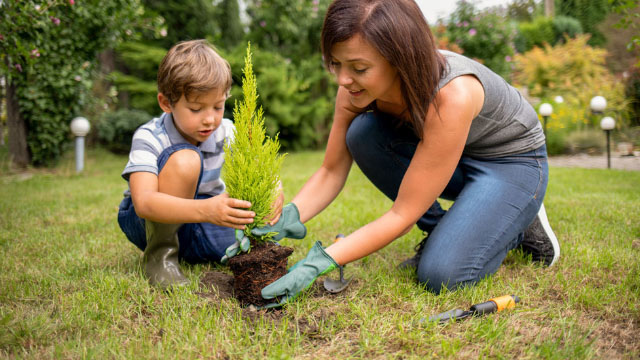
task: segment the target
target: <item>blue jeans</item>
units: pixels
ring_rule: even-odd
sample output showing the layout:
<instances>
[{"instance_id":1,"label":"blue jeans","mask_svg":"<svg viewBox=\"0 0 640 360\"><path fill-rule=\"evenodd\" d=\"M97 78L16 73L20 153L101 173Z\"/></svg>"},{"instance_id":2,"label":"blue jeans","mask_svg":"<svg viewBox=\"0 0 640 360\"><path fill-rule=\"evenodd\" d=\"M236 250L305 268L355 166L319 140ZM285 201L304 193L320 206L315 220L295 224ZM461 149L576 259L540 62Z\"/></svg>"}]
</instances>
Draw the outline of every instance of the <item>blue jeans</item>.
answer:
<instances>
[{"instance_id":1,"label":"blue jeans","mask_svg":"<svg viewBox=\"0 0 640 360\"><path fill-rule=\"evenodd\" d=\"M418 281L426 285L428 290L438 293L445 287L452 289L477 282L486 276L496 272L510 250L515 248L522 240L524 231L533 220L542 204L548 181L548 169L546 149L544 145L539 148L525 153L494 158L479 158L462 155L454 173L440 198L455 201L448 211L444 211L436 201L418 221L417 226L422 230L429 233L417 270ZM403 177L415 152L419 140L408 127L397 127L397 120L380 113L367 112L356 117L347 132L347 146L356 163L373 184L389 198L395 200Z\"/></svg>"},{"instance_id":2,"label":"blue jeans","mask_svg":"<svg viewBox=\"0 0 640 360\"><path fill-rule=\"evenodd\" d=\"M235 242L234 229L209 223L188 223L181 226L178 231L179 245L179 259L192 263L219 262L226 249ZM127 196L120 202L118 217L118 222L121 229L130 241L140 249L144 251L147 244L145 226L145 221L136 214L131 197ZM179 150L190 149L200 154L201 164L201 169L196 190L199 186L202 176L202 155L199 149L191 144L176 144L164 150L158 157L158 171L160 172L172 154ZM205 199L211 197L207 195L196 195L195 199Z\"/></svg>"}]
</instances>

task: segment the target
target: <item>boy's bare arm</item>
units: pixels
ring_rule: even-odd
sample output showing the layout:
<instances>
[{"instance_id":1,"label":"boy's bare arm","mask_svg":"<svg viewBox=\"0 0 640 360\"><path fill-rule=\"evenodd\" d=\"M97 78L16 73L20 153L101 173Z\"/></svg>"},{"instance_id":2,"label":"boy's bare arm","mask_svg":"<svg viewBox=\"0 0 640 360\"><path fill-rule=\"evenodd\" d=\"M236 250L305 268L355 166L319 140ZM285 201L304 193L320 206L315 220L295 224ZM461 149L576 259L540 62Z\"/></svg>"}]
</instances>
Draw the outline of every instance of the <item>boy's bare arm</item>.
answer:
<instances>
[{"instance_id":1,"label":"boy's bare arm","mask_svg":"<svg viewBox=\"0 0 640 360\"><path fill-rule=\"evenodd\" d=\"M250 208L251 204L247 201L229 198L227 194L223 194L207 199L198 200L179 197L164 193L158 191L158 178L155 174L147 172L136 172L131 174L129 181L132 199L136 212L141 218L163 223L191 223L206 222L238 229L243 229L245 224L252 223L255 213L249 210L242 210Z\"/></svg>"}]
</instances>

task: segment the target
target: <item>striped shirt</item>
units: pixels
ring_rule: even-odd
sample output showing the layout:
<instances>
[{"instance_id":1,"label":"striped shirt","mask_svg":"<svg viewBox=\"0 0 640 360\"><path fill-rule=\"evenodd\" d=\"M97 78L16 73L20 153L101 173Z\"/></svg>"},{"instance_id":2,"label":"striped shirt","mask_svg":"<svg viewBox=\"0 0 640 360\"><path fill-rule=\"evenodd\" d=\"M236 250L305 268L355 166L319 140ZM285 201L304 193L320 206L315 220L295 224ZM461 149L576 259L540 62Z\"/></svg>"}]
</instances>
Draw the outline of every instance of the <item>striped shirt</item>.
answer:
<instances>
[{"instance_id":1,"label":"striped shirt","mask_svg":"<svg viewBox=\"0 0 640 360\"><path fill-rule=\"evenodd\" d=\"M168 113L164 113L159 117L151 120L138 128L134 134L128 162L122 174L123 178L128 181L131 173L138 172L148 172L158 175L157 160L163 150L173 145L184 143L188 143L175 127L172 115ZM213 196L223 193L226 186L220 176L222 166L224 162L224 154L223 147L225 140L232 141L234 134L234 126L230 119L223 119L219 127L205 141L198 145L203 155L203 172L202 179L197 191L198 195L208 195ZM125 190L125 196L130 196L130 189Z\"/></svg>"}]
</instances>

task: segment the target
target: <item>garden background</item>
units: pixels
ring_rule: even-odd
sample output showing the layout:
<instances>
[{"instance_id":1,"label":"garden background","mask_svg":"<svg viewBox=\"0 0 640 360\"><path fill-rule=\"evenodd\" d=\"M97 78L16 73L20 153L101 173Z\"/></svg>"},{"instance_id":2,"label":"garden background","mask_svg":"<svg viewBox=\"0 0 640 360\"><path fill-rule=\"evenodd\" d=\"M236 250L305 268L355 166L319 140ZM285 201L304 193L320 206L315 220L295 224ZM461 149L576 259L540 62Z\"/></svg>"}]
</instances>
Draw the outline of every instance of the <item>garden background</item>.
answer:
<instances>
[{"instance_id":1,"label":"garden background","mask_svg":"<svg viewBox=\"0 0 640 360\"><path fill-rule=\"evenodd\" d=\"M249 315L230 300L208 301L198 294L205 291L198 281L216 266L188 268L193 284L185 294L167 295L150 290L140 275L138 254L117 231L114 209L126 184L118 176L124 166L133 130L161 112L156 103L155 70L168 48L181 39L208 38L230 63L238 86L247 41L251 41L261 103L270 135L278 134L284 150L290 153L282 176L289 199L319 163L331 123L336 85L323 67L318 43L327 0L254 0L241 7L237 0L156 1L152 0L4 0L0 4L0 244L0 356L13 357L256 357L410 357L415 356L568 358L612 357L630 358L639 356L638 342L640 285L638 172L552 169L547 209L558 215L551 219L564 246L560 266L546 271L527 262L520 253L511 255L501 273L477 287L436 297L417 288L408 274L390 270L421 237L415 230L380 255L372 256L350 267L360 281L342 297L313 294L274 317ZM605 139L598 125L603 115L615 118L614 146L623 143L640 146L640 16L636 0L556 0L550 15L547 1L515 0L505 7L478 9L473 2L458 1L456 12L431 26L441 47L480 60L518 88L536 108L545 101L554 107L546 125L550 155L605 152ZM325 215L310 224L310 235L327 242L337 231L352 232L389 205L354 168L346 191ZM415 325L421 317L513 291L525 298L521 312L443 328ZM78 115L90 120L86 172L78 175L72 170L73 140L68 123ZM588 103L597 94L608 100L604 114L592 114ZM227 108L229 119L241 87L234 86ZM312 239L290 244L304 254Z\"/></svg>"}]
</instances>

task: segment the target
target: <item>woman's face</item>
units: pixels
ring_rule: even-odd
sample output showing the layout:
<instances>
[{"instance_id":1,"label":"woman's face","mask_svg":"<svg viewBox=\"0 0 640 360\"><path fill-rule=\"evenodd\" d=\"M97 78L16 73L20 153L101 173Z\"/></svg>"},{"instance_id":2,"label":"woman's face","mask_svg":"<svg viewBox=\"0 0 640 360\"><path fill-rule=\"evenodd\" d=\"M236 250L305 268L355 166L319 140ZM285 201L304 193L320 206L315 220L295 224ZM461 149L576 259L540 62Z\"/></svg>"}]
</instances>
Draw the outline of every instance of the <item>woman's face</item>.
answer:
<instances>
[{"instance_id":1,"label":"woman's face","mask_svg":"<svg viewBox=\"0 0 640 360\"><path fill-rule=\"evenodd\" d=\"M401 98L400 79L395 68L372 46L358 34L345 41L337 43L331 49L332 56L330 66L332 72L336 77L338 84L348 90L352 105L361 108L365 107L375 100L380 100L395 103Z\"/></svg>"}]
</instances>

